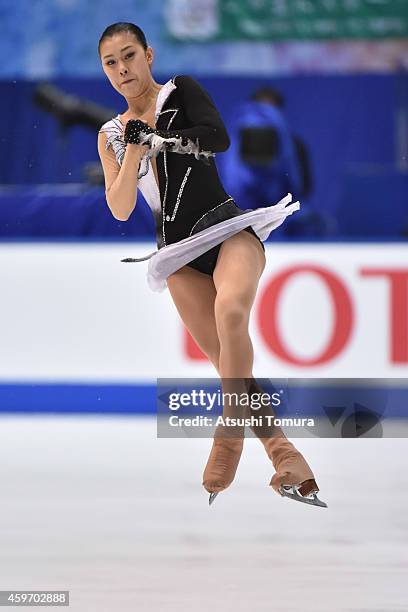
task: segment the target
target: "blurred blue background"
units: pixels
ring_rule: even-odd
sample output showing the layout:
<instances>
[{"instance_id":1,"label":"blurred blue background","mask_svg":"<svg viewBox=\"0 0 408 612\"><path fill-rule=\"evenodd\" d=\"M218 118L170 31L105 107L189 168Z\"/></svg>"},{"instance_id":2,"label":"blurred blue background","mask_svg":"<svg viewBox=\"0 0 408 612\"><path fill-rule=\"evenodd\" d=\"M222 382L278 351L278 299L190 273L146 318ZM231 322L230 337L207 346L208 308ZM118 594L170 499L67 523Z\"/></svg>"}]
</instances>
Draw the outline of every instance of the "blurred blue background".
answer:
<instances>
[{"instance_id":1,"label":"blurred blue background","mask_svg":"<svg viewBox=\"0 0 408 612\"><path fill-rule=\"evenodd\" d=\"M178 73L194 75L210 93L220 111L233 139L238 137L233 125L241 106L259 87L272 87L284 98L284 107L279 110L288 128L305 146L311 185L305 194L290 184L279 186L273 173L264 172L258 183L278 187L255 195L255 189L242 189L227 154L217 156L218 167L230 193L244 209L272 204L289 190L302 201L302 212L292 221L274 233L273 240L310 239L374 238L407 239L408 231L408 5L403 1L377 3L370 0L271 1L258 3L243 0L233 3L220 0L156 0L146 1L123 0L117 8L108 1L46 0L29 3L19 0L0 8L5 33L0 40L0 108L3 119L0 154L0 236L4 239L15 237L83 236L152 238L153 226L150 212L143 201L126 224L114 220L104 203L104 193L95 177L99 160L96 147L97 130L77 123L64 129L55 117L35 104L32 97L39 84L49 83L82 102L92 102L115 114L126 110L125 100L113 90L103 74L97 52L98 38L106 26L117 21L133 21L142 27L155 50L154 77L161 84Z\"/></svg>"}]
</instances>

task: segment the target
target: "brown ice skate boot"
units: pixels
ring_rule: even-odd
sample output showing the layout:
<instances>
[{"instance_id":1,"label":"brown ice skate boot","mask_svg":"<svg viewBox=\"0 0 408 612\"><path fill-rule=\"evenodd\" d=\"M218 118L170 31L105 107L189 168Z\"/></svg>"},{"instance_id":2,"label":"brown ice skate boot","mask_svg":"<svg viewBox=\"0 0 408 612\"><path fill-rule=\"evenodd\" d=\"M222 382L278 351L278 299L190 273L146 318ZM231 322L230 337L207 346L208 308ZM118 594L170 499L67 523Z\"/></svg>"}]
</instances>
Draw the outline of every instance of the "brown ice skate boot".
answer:
<instances>
[{"instance_id":1,"label":"brown ice skate boot","mask_svg":"<svg viewBox=\"0 0 408 612\"><path fill-rule=\"evenodd\" d=\"M272 405L268 404L267 406L263 406L258 410L250 410L250 415L263 416L262 426L251 428L263 444L268 456L272 462L276 472L272 478L270 484L275 491L282 496L316 506L327 507L325 503L318 499L316 494L319 490L312 471L303 456L286 437L279 426L271 425L266 425L265 415L275 416ZM265 392L255 379L248 379L248 394Z\"/></svg>"},{"instance_id":2,"label":"brown ice skate boot","mask_svg":"<svg viewBox=\"0 0 408 612\"><path fill-rule=\"evenodd\" d=\"M246 379L242 378L227 379L223 378L222 383L223 393L230 394L230 398L223 402L223 419L233 418L237 424L229 425L221 424L217 426L212 447L203 476L203 486L210 493L209 504L211 505L218 493L230 486L234 479L243 449L245 426L240 421L244 422L247 406L243 406L233 398L238 398L240 393L246 394Z\"/></svg>"},{"instance_id":3,"label":"brown ice skate boot","mask_svg":"<svg viewBox=\"0 0 408 612\"><path fill-rule=\"evenodd\" d=\"M241 456L243 447L243 438L233 439L234 438L216 437L215 436L209 458L203 474L203 486L210 494L209 503L211 506L217 494L226 489L233 482Z\"/></svg>"}]
</instances>

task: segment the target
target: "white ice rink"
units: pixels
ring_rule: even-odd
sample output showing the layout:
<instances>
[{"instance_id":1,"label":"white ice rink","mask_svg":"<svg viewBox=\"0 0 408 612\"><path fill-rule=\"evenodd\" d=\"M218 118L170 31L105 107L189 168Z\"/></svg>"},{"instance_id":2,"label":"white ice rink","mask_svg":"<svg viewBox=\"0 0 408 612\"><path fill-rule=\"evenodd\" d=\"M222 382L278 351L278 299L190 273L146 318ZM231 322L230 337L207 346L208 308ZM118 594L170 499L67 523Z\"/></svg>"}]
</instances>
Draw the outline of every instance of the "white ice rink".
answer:
<instances>
[{"instance_id":1,"label":"white ice rink","mask_svg":"<svg viewBox=\"0 0 408 612\"><path fill-rule=\"evenodd\" d=\"M154 418L104 417L4 416L0 418L1 500L0 589L70 590L70 609L76 612L140 612L219 612L399 612L408 610L408 518L407 439L297 439L293 441L307 457L321 487L320 497L329 504L329 509L311 507L279 497L268 485L274 470L258 440L247 439L235 483L208 507L208 497L201 485L201 477L212 440L157 439Z\"/></svg>"}]
</instances>

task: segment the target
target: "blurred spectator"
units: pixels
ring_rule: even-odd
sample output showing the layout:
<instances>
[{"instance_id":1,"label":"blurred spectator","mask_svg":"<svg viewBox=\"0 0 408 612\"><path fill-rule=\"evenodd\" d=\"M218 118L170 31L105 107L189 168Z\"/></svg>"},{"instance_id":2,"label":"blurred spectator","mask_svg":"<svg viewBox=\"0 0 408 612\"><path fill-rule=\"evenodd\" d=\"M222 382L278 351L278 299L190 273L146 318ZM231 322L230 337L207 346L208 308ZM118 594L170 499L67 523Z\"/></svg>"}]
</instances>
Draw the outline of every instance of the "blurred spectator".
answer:
<instances>
[{"instance_id":1,"label":"blurred spectator","mask_svg":"<svg viewBox=\"0 0 408 612\"><path fill-rule=\"evenodd\" d=\"M305 143L300 137L293 133L290 134L295 148L295 153L299 167L301 184L299 191L296 197L303 198L308 196L312 189L313 184L311 171L310 160L308 149ZM271 87L263 87L256 91L251 98L253 100L266 103L278 109L283 109L285 104L283 96L279 91Z\"/></svg>"},{"instance_id":2,"label":"blurred spectator","mask_svg":"<svg viewBox=\"0 0 408 612\"><path fill-rule=\"evenodd\" d=\"M256 98L258 91L252 99L243 103L236 109L230 130L231 146L223 156L222 165L224 174L223 179L227 189L234 196L241 207L248 208L256 208L275 203L290 191L297 199L302 188L302 178L295 146L285 119L280 109L268 100Z\"/></svg>"},{"instance_id":3,"label":"blurred spectator","mask_svg":"<svg viewBox=\"0 0 408 612\"><path fill-rule=\"evenodd\" d=\"M282 231L286 236L324 236L333 232L335 228L334 220L330 216L318 211L310 209L307 204L307 199L313 188L312 174L307 146L300 137L292 133L282 111L284 99L281 93L272 87L264 87L257 90L250 99L236 108L230 127L231 147L223 155L221 171L224 184L241 208L257 208L274 204L289 192L297 199L301 200L301 209Z\"/></svg>"}]
</instances>

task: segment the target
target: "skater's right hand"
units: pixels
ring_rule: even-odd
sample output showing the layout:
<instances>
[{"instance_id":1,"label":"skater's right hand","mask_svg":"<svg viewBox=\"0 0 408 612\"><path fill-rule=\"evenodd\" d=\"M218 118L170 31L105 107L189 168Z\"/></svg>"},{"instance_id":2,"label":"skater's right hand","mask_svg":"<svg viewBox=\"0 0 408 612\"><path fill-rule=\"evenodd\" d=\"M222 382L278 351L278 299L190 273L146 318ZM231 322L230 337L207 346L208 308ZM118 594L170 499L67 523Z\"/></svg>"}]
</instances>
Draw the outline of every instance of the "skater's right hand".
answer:
<instances>
[{"instance_id":1,"label":"skater's right hand","mask_svg":"<svg viewBox=\"0 0 408 612\"><path fill-rule=\"evenodd\" d=\"M154 129L150 127L147 123L138 119L130 119L126 122L123 136L124 140L127 144L137 144L141 143L148 134L154 133Z\"/></svg>"}]
</instances>

